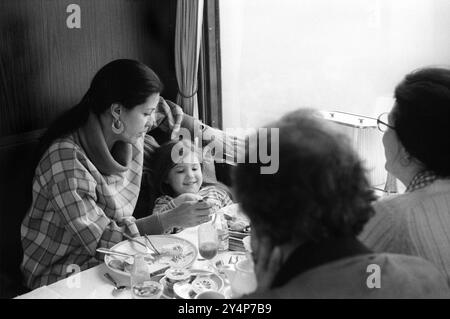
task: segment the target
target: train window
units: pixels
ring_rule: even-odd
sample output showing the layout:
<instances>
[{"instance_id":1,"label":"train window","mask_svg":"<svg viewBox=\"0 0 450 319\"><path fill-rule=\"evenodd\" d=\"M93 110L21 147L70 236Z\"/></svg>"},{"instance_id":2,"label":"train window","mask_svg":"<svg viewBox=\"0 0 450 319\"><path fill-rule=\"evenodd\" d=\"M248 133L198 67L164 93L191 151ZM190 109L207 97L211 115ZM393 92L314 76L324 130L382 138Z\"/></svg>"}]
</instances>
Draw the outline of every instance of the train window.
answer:
<instances>
[{"instance_id":1,"label":"train window","mask_svg":"<svg viewBox=\"0 0 450 319\"><path fill-rule=\"evenodd\" d=\"M429 65L449 64L450 51L450 2L446 0L341 0L219 0L222 89L222 103L223 127L256 127L279 116L288 111L301 107L312 107L324 110L335 110L373 117L391 108L394 87L406 73L416 68Z\"/></svg>"}]
</instances>

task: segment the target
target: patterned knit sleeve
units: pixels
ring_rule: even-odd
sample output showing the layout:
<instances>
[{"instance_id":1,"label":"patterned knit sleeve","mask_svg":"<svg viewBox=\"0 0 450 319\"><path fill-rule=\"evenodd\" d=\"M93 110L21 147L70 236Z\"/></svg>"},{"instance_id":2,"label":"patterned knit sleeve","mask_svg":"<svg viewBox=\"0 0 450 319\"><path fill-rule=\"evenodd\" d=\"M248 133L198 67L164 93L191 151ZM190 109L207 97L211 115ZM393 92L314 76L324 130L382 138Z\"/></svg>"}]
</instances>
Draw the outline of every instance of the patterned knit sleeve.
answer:
<instances>
[{"instance_id":1,"label":"patterned knit sleeve","mask_svg":"<svg viewBox=\"0 0 450 319\"><path fill-rule=\"evenodd\" d=\"M233 204L233 202L228 194L223 188L212 185L210 185L203 188L199 191L199 195L203 197L208 197L207 201L213 205L213 209L216 210L220 209L226 206Z\"/></svg>"},{"instance_id":2,"label":"patterned knit sleeve","mask_svg":"<svg viewBox=\"0 0 450 319\"><path fill-rule=\"evenodd\" d=\"M155 202L155 205L153 209L153 214L159 214L166 211L170 210L176 207L176 206L173 200L170 196L164 195L165 196L158 197Z\"/></svg>"},{"instance_id":3,"label":"patterned knit sleeve","mask_svg":"<svg viewBox=\"0 0 450 319\"><path fill-rule=\"evenodd\" d=\"M166 195L159 197L155 202L155 206L152 213L157 215L165 212L175 208L176 206L174 202L172 197ZM174 227L169 229L164 230L165 233L169 233L171 234L176 233L182 230L183 229L179 228Z\"/></svg>"},{"instance_id":4,"label":"patterned knit sleeve","mask_svg":"<svg viewBox=\"0 0 450 319\"><path fill-rule=\"evenodd\" d=\"M95 188L95 183L86 179L68 178L55 183L51 188L52 196L51 203L56 210L59 211L67 231L72 235L75 240L79 241L90 255L99 257L95 250L99 247L110 247L123 240L123 233L127 232L130 236L135 236L139 234L133 219L128 219L118 222L109 218L96 203Z\"/></svg>"},{"instance_id":5,"label":"patterned knit sleeve","mask_svg":"<svg viewBox=\"0 0 450 319\"><path fill-rule=\"evenodd\" d=\"M398 231L397 226L398 228L399 223L394 213L382 202L376 202L374 205L375 215L368 221L360 235L358 236L360 241L364 243L367 247L376 252L396 252L396 234Z\"/></svg>"},{"instance_id":6,"label":"patterned knit sleeve","mask_svg":"<svg viewBox=\"0 0 450 319\"><path fill-rule=\"evenodd\" d=\"M222 190L220 193L221 193L221 197L222 207L228 206L234 204L234 203L227 192Z\"/></svg>"}]
</instances>

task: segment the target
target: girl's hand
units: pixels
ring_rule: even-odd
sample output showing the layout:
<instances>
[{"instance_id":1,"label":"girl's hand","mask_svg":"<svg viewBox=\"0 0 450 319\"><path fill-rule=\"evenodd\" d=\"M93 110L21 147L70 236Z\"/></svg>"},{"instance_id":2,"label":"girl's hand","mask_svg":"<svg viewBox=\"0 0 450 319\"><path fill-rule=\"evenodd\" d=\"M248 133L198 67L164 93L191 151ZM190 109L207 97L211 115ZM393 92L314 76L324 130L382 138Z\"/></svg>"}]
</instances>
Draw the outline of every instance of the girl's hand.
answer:
<instances>
[{"instance_id":1,"label":"girl's hand","mask_svg":"<svg viewBox=\"0 0 450 319\"><path fill-rule=\"evenodd\" d=\"M173 209L163 213L161 213L160 218L162 225L164 229L170 229L174 227L183 228L192 227L206 222L211 220L210 212L211 206L204 201L188 201L181 204L177 207Z\"/></svg>"},{"instance_id":2,"label":"girl's hand","mask_svg":"<svg viewBox=\"0 0 450 319\"><path fill-rule=\"evenodd\" d=\"M256 293L260 293L270 289L274 280L280 269L282 265L283 260L281 250L278 246L273 246L269 238L263 236L258 242L256 250L252 253L254 257L255 269L255 273L258 285Z\"/></svg>"},{"instance_id":3,"label":"girl's hand","mask_svg":"<svg viewBox=\"0 0 450 319\"><path fill-rule=\"evenodd\" d=\"M202 196L201 196L197 194L190 193L186 193L180 195L174 199L173 200L174 204L177 206L181 205L183 203L189 201L197 201L202 199Z\"/></svg>"}]
</instances>

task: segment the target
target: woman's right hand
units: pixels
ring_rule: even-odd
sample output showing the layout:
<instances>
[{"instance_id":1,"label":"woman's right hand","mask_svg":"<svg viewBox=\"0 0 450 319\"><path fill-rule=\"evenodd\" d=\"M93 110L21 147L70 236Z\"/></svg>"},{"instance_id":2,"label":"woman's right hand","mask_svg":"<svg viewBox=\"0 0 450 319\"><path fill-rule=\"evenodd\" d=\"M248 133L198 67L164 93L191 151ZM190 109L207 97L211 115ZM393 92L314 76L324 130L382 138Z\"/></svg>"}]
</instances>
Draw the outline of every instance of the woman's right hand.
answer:
<instances>
[{"instance_id":1,"label":"woman's right hand","mask_svg":"<svg viewBox=\"0 0 450 319\"><path fill-rule=\"evenodd\" d=\"M207 202L203 201L189 201L182 203L177 207L173 209L160 214L160 218L162 225L164 229L170 229L174 227L182 228L191 227L204 223L211 220L210 212L211 206Z\"/></svg>"}]
</instances>

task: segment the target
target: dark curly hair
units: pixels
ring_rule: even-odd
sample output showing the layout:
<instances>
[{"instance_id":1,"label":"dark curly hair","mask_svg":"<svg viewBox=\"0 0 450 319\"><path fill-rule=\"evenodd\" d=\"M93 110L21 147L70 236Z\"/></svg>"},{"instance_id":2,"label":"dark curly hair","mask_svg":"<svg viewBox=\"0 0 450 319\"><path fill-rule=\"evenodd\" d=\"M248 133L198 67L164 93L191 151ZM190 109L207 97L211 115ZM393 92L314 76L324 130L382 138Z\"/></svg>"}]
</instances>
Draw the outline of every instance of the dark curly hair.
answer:
<instances>
[{"instance_id":1,"label":"dark curly hair","mask_svg":"<svg viewBox=\"0 0 450 319\"><path fill-rule=\"evenodd\" d=\"M264 164L260 162L239 164L233 171L233 185L235 189L235 195L258 233L269 236L275 244L282 244L291 241L319 241L326 238L338 238L348 236L355 236L360 233L364 225L374 213L371 204L375 197L366 177L364 169L359 159L352 149L346 137L336 131L313 110L302 109L287 114L278 121L265 128L279 128L279 170L274 174L261 174L260 169ZM258 146L271 139L258 137ZM250 152L258 148L254 145L249 147Z\"/></svg>"},{"instance_id":2,"label":"dark curly hair","mask_svg":"<svg viewBox=\"0 0 450 319\"><path fill-rule=\"evenodd\" d=\"M409 154L420 161L426 168L441 177L450 177L450 69L429 67L417 70L408 74L396 88L395 93L396 104L392 113L393 123L397 135L401 143Z\"/></svg>"}]
</instances>

